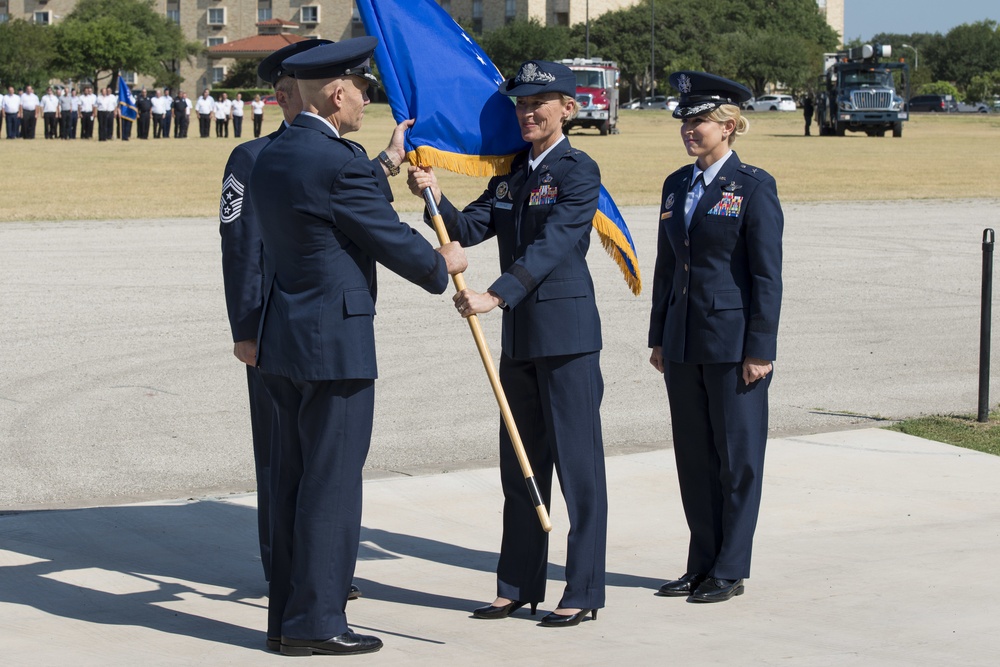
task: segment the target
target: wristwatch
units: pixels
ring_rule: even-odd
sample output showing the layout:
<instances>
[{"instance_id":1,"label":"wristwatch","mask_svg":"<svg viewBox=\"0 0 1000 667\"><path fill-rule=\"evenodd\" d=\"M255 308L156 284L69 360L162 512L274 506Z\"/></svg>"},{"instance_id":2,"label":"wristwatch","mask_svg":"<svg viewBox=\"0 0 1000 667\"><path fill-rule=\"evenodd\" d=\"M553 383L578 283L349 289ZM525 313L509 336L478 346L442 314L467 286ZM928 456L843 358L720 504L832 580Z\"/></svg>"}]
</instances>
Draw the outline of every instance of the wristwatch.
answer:
<instances>
[{"instance_id":1,"label":"wristwatch","mask_svg":"<svg viewBox=\"0 0 1000 667\"><path fill-rule=\"evenodd\" d=\"M397 176L400 172L400 168L394 164L385 151L381 151L376 158L387 168L389 176Z\"/></svg>"}]
</instances>

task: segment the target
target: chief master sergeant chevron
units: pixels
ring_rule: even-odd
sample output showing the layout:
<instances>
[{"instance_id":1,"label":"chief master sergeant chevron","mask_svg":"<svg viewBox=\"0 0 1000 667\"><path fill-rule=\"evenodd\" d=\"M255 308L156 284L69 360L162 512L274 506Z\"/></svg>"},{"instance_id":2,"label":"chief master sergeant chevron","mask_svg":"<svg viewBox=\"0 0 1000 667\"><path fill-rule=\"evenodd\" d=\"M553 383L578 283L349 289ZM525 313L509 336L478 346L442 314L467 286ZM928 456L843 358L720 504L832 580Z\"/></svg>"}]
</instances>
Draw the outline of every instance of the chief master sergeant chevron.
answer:
<instances>
[{"instance_id":1,"label":"chief master sergeant chevron","mask_svg":"<svg viewBox=\"0 0 1000 667\"><path fill-rule=\"evenodd\" d=\"M355 634L348 628L345 609L359 545L363 467L371 439L376 371L373 321L376 295L376 261L433 294L445 291L449 275L466 269L465 252L454 242L435 251L414 229L401 222L380 187L373 166L360 146L341 137L361 127L369 84L376 82L368 64L378 40L369 36L311 49L286 59L283 65L297 80L305 111L262 151L251 173L249 193L258 216L264 252L264 307L258 335L257 362L279 416L278 471L272 487L271 558L267 636L285 655L364 653L378 650L383 643L376 637Z\"/></svg>"}]
</instances>

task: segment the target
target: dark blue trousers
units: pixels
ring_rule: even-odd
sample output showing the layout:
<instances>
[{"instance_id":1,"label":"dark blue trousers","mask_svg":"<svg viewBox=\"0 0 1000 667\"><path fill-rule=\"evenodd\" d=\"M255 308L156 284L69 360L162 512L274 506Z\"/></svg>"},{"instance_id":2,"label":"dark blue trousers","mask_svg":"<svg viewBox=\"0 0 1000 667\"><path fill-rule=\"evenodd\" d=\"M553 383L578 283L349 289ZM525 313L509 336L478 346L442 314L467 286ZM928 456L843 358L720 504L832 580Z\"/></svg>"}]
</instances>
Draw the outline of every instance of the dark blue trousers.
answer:
<instances>
[{"instance_id":1,"label":"dark blue trousers","mask_svg":"<svg viewBox=\"0 0 1000 667\"><path fill-rule=\"evenodd\" d=\"M753 537L760 505L768 416L767 392L773 373L749 386L742 381L742 363L700 365L669 362L665 375L671 413L675 455L683 507L691 534L686 571L724 579L749 578Z\"/></svg>"},{"instance_id":2,"label":"dark blue trousers","mask_svg":"<svg viewBox=\"0 0 1000 667\"><path fill-rule=\"evenodd\" d=\"M608 502L600 415L603 387L598 352L517 361L502 354L499 373L516 425L547 509L550 505L552 473L555 468L565 500L570 524L567 547L566 582L559 608L602 608L605 603L605 569ZM515 600L540 603L545 597L548 555L548 534L542 530L504 423L500 427L500 473L504 493L503 534L497 573L497 596Z\"/></svg>"},{"instance_id":3,"label":"dark blue trousers","mask_svg":"<svg viewBox=\"0 0 1000 667\"><path fill-rule=\"evenodd\" d=\"M271 581L270 512L271 496L270 492L271 458L272 441L278 441L278 421L275 407L264 385L259 369L247 365L247 374L252 435L258 506L258 532L260 553L265 579Z\"/></svg>"},{"instance_id":4,"label":"dark blue trousers","mask_svg":"<svg viewBox=\"0 0 1000 667\"><path fill-rule=\"evenodd\" d=\"M280 435L277 443L272 443L272 472L271 569L267 636L303 639L326 639L348 631L345 607L356 564L360 534L362 503L362 471L371 441L374 400L374 380L301 381L262 372L263 381L277 408Z\"/></svg>"}]
</instances>

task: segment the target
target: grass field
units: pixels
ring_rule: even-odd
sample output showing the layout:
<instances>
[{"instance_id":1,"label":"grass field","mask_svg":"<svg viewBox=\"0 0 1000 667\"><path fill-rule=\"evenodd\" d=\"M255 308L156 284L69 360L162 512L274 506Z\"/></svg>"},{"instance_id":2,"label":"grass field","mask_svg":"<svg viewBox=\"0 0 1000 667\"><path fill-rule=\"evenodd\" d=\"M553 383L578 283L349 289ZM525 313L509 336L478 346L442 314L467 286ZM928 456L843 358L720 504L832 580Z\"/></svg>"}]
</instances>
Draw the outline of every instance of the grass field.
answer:
<instances>
[{"instance_id":1,"label":"grass field","mask_svg":"<svg viewBox=\"0 0 1000 667\"><path fill-rule=\"evenodd\" d=\"M998 188L993 183L1000 146L1000 114L919 115L905 125L902 139L849 135L845 137L803 137L801 113L750 113L751 131L734 146L742 159L770 171L778 181L780 195L784 201L870 200L997 197ZM113 219L217 216L223 167L237 139L211 139L200 139L193 121L187 140L117 141L0 141L0 157L7 166L0 192L0 221L83 219ZM678 137L679 122L661 111L622 111L619 135L600 137L595 130L577 130L570 136L573 143L599 162L605 184L620 206L657 204L665 175L689 161ZM370 105L363 130L349 137L363 144L372 156L386 146L393 124L387 105ZM438 172L444 190L453 201L465 203L481 193L485 180ZM393 179L398 210L417 210L422 202L408 193L403 176ZM279 108L266 107L265 129L279 124ZM242 142L253 138L247 121Z\"/></svg>"}]
</instances>

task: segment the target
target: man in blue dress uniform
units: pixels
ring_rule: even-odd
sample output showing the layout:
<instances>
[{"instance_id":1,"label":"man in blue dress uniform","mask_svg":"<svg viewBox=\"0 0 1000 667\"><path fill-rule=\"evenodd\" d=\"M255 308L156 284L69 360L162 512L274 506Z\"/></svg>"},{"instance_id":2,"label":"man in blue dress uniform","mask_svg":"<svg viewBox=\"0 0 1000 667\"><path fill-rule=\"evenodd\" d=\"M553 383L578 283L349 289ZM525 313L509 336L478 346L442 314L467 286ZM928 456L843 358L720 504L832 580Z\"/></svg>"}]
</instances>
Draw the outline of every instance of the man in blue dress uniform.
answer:
<instances>
[{"instance_id":1,"label":"man in blue dress uniform","mask_svg":"<svg viewBox=\"0 0 1000 667\"><path fill-rule=\"evenodd\" d=\"M373 322L376 294L376 261L433 294L444 292L449 275L466 269L464 252L456 242L435 250L413 229L399 220L364 149L341 136L360 128L372 76L369 64L377 39L364 37L314 48L286 59L281 66L297 79L304 110L283 133L268 144L253 167L249 189L260 227L264 257L263 312L257 338L257 364L278 412L279 436L272 487L271 560L267 637L286 655L365 653L380 649L379 638L356 634L348 628L345 609L359 547L363 467L371 439L376 371Z\"/></svg>"},{"instance_id":2,"label":"man in blue dress uniform","mask_svg":"<svg viewBox=\"0 0 1000 667\"><path fill-rule=\"evenodd\" d=\"M234 345L234 355L246 365L250 400L250 410L258 501L258 529L261 558L266 581L270 579L269 501L271 440L276 437L277 421L274 415L274 408L256 368L256 340L263 300L262 294L263 270L262 248L255 210L246 189L252 168L261 150L286 127L284 122L277 130L268 136L240 144L232 152L225 168L219 212L223 270L227 307ZM290 45L275 52L262 61L258 68L258 75L275 87L277 100L288 124L301 111L302 105L294 81L283 73L279 65L286 57L330 42L326 40L307 40Z\"/></svg>"},{"instance_id":3,"label":"man in blue dress uniform","mask_svg":"<svg viewBox=\"0 0 1000 667\"><path fill-rule=\"evenodd\" d=\"M220 232L222 239L223 274L228 312L234 343L234 355L247 366L252 434L258 501L258 529L261 558L266 580L270 581L270 473L271 441L277 439L277 422L272 401L265 388L256 364L256 337L262 309L263 253L257 217L247 189L251 172L258 155L269 142L281 134L302 110L302 103L295 80L280 65L288 57L331 42L323 39L301 41L278 50L263 60L258 67L258 77L272 84L284 118L282 125L268 136L238 145L232 152L225 169L220 207ZM403 133L410 123L406 122L398 126L384 154L394 165L404 161ZM388 193L387 166L376 160L373 164L382 189ZM347 599L355 599L361 596L360 588L352 584Z\"/></svg>"}]
</instances>

